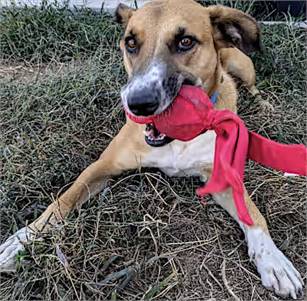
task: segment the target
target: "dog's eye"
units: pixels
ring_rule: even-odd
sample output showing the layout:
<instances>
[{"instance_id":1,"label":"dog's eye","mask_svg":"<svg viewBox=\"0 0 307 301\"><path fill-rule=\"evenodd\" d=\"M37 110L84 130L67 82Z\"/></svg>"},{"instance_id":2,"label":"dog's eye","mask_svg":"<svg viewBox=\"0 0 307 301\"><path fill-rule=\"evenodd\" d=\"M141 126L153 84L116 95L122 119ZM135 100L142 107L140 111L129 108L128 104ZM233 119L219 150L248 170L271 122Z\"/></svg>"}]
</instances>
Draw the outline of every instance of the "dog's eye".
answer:
<instances>
[{"instance_id":1,"label":"dog's eye","mask_svg":"<svg viewBox=\"0 0 307 301\"><path fill-rule=\"evenodd\" d=\"M132 37L129 37L125 39L125 43L127 51L131 53L135 53L137 49L137 43L136 39Z\"/></svg>"},{"instance_id":2,"label":"dog's eye","mask_svg":"<svg viewBox=\"0 0 307 301\"><path fill-rule=\"evenodd\" d=\"M182 52L187 51L193 48L196 42L192 37L184 37L180 39L177 46L177 50L178 52Z\"/></svg>"}]
</instances>

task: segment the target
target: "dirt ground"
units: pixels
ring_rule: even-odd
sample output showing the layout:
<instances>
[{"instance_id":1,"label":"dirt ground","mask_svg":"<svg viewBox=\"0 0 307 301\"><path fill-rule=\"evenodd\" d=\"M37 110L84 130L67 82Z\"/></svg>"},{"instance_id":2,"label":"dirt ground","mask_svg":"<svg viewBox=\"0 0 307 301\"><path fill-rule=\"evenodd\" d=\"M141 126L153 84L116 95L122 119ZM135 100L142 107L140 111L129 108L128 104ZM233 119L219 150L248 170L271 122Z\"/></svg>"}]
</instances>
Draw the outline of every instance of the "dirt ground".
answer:
<instances>
[{"instance_id":1,"label":"dirt ground","mask_svg":"<svg viewBox=\"0 0 307 301\"><path fill-rule=\"evenodd\" d=\"M19 269L15 274L1 274L0 300L233 300L230 290L241 300L281 300L272 293L263 288L255 267L249 260L243 234L234 221L209 198L206 206L200 205L194 190L201 184L197 178L168 178L157 170L142 169L124 174L111 181L106 189L70 215L68 219L39 241L27 246L27 251L18 255ZM118 47L120 28L106 15L80 11L77 15L48 8L43 12L29 9L2 14L0 21L0 200L0 241L2 242L15 231L39 216L52 200L68 187L81 171L98 157L125 122L119 95L121 86L126 80ZM305 32L289 25L262 27L264 51L253 56L257 71L257 85L264 99L273 106L274 112L264 108L241 88L239 101L239 114L246 121L248 128L283 143L306 143L306 73ZM272 237L277 245L292 261L306 281L306 183L304 178L285 177L280 173L249 162L246 167L246 182L248 191L267 220ZM128 272L131 278L127 286L120 271ZM244 4L242 9L252 9Z\"/></svg>"}]
</instances>

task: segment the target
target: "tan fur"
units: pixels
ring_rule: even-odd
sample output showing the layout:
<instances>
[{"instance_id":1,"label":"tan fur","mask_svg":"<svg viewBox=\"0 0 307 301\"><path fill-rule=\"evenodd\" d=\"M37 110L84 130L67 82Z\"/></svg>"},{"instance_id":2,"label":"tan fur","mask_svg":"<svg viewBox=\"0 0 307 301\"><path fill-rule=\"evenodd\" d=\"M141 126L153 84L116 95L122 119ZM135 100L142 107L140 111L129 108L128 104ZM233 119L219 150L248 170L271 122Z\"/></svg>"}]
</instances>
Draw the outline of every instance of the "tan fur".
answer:
<instances>
[{"instance_id":1,"label":"tan fur","mask_svg":"<svg viewBox=\"0 0 307 301\"><path fill-rule=\"evenodd\" d=\"M228 73L240 79L250 92L255 95L254 91L257 90L255 86L256 82L256 76L253 63L251 59L237 48L233 47L234 48L223 48L219 50L222 65L224 70Z\"/></svg>"},{"instance_id":2,"label":"tan fur","mask_svg":"<svg viewBox=\"0 0 307 301\"><path fill-rule=\"evenodd\" d=\"M183 64L186 69L202 79L209 92L216 90L220 92L217 108L226 108L236 112L237 91L233 80L225 71L232 72L243 80L249 86L253 86L255 81L253 65L248 57L235 48L222 49L217 53L213 42L209 14L204 12L192 1L183 1L174 1L154 2L143 9L135 12L130 11L124 13L125 21L128 25L126 31L133 30L145 38L144 24L146 24L147 47L141 57L138 57L137 62L133 62L124 54L124 61L128 74L131 74L133 63L142 65L143 61L164 50L161 46L170 35L180 20L179 18L183 18L193 32L198 32L201 39L207 44L205 49L195 50L199 53L192 53L189 58L184 58ZM99 160L88 167L78 178L75 182L61 197L48 207L41 217L31 224L32 228L39 230L47 230L46 222L51 225L64 218L75 207L83 203L103 188L110 176L119 174L125 170L136 168L141 165L144 156L151 148L144 142L143 131L144 127L128 122L114 139L107 149L102 154ZM266 222L246 193L246 200L251 215L256 224L266 229ZM230 193L225 193L223 198L230 199L219 203L232 215L235 215L235 210ZM158 24L168 24L163 30L162 27L157 28ZM194 22L200 18L204 19L200 27L199 22ZM219 54L221 56L222 66L219 61ZM134 17L128 24L128 18ZM153 22L158 18L159 22ZM155 9L151 10L154 5Z\"/></svg>"},{"instance_id":3,"label":"tan fur","mask_svg":"<svg viewBox=\"0 0 307 301\"><path fill-rule=\"evenodd\" d=\"M99 159L84 170L69 189L50 205L41 216L29 226L35 231L47 231L49 227L64 219L72 209L81 205L104 188L111 176L117 175L128 169L135 169L140 167L143 157L149 150L149 146L145 144L142 134L144 130L142 126L132 123L130 120L120 131L107 148L102 154Z\"/></svg>"},{"instance_id":4,"label":"tan fur","mask_svg":"<svg viewBox=\"0 0 307 301\"><path fill-rule=\"evenodd\" d=\"M120 10L127 33L131 31L138 34L139 38L147 41L141 54L136 58L129 57L124 51L124 62L128 75L132 74L132 69L139 68L154 56L161 55L165 58L167 51L164 45L171 38L179 24L187 26L191 32L196 33L199 39L203 42L203 46L196 49L186 57L169 57L168 59L180 64L182 69L201 78L209 94L214 91L220 92L216 107L220 109L226 108L236 112L237 90L233 80L226 71L231 72L244 81L249 87L254 85L255 81L253 64L248 57L236 48L219 49L213 38L215 29L211 26L210 15L219 16L218 12L222 12L220 18L224 17L228 19L233 17L239 20L243 13L231 9L220 7L212 7L205 9L198 4L191 0L169 0L167 1L155 1L136 11L127 10L120 6ZM106 184L109 177L113 175L117 175L126 170L134 169L142 165L145 157L150 151L150 147L145 143L143 134L144 126L138 125L128 121L106 150L102 154L99 160L85 169L70 188L52 204L46 210L38 219L31 224L34 229L46 231L48 226L66 217L72 209L81 204L100 191ZM256 225L267 231L266 222L247 194L245 199L251 216ZM230 193L225 192L219 196L215 197L218 201L230 214L236 218L234 205ZM248 17L244 22L249 26L251 21ZM124 50L123 40L120 47ZM256 33L251 28L252 34Z\"/></svg>"}]
</instances>

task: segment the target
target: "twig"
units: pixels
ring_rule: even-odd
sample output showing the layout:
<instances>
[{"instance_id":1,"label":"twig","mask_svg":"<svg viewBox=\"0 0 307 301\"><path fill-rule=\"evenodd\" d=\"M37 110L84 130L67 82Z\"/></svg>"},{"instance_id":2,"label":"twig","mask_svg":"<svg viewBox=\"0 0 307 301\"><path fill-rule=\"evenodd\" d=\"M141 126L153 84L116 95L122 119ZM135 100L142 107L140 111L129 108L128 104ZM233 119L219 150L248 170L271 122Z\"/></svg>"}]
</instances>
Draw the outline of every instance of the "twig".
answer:
<instances>
[{"instance_id":1,"label":"twig","mask_svg":"<svg viewBox=\"0 0 307 301\"><path fill-rule=\"evenodd\" d=\"M120 285L119 284L116 290L120 292L124 290L129 283L135 278L137 274L136 270L132 267L128 267L128 269L126 273L126 277Z\"/></svg>"},{"instance_id":2,"label":"twig","mask_svg":"<svg viewBox=\"0 0 307 301\"><path fill-rule=\"evenodd\" d=\"M222 268L221 273L222 271L222 278L225 286L229 293L234 299L236 301L241 301L232 290L229 285L226 278L226 268L225 259L224 259L222 264Z\"/></svg>"},{"instance_id":3,"label":"twig","mask_svg":"<svg viewBox=\"0 0 307 301\"><path fill-rule=\"evenodd\" d=\"M293 27L306 29L307 28L307 24L306 21L296 22L277 21L260 21L261 24L270 26L271 25L282 25L293 26Z\"/></svg>"},{"instance_id":4,"label":"twig","mask_svg":"<svg viewBox=\"0 0 307 301\"><path fill-rule=\"evenodd\" d=\"M114 255L110 257L104 264L101 270L101 272L105 272L110 266L113 263L119 258L122 257L118 255Z\"/></svg>"},{"instance_id":5,"label":"twig","mask_svg":"<svg viewBox=\"0 0 307 301\"><path fill-rule=\"evenodd\" d=\"M222 290L223 288L223 286L221 284L213 274L210 269L209 269L205 263L205 260L204 260L201 265L200 268L200 270L204 267L208 273L218 285Z\"/></svg>"}]
</instances>

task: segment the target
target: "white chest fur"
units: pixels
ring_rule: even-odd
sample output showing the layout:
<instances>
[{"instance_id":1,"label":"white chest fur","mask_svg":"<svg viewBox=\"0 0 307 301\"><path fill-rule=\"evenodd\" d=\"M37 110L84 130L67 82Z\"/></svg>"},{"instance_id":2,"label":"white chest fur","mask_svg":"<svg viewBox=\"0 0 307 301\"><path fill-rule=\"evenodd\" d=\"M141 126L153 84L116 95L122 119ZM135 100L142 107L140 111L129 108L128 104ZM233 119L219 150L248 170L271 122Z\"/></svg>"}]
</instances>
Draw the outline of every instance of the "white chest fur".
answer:
<instances>
[{"instance_id":1,"label":"white chest fur","mask_svg":"<svg viewBox=\"0 0 307 301\"><path fill-rule=\"evenodd\" d=\"M143 166L152 167L157 167L170 176L198 176L203 174L202 171L204 167L207 167L213 163L214 157L214 151L216 135L214 131L209 131L188 142L183 142L176 140L163 147L153 148L146 156L143 160Z\"/></svg>"}]
</instances>

